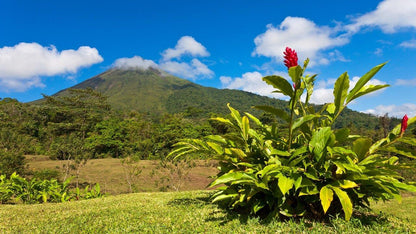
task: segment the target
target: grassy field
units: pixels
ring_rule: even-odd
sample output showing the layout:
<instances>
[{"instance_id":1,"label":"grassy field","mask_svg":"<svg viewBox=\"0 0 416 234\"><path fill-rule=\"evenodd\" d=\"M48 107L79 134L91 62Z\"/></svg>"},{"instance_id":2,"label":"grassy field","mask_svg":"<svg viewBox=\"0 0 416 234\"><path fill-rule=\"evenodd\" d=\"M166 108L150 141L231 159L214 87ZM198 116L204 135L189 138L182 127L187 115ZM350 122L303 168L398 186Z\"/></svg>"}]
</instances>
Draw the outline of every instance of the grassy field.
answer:
<instances>
[{"instance_id":1,"label":"grassy field","mask_svg":"<svg viewBox=\"0 0 416 234\"><path fill-rule=\"evenodd\" d=\"M187 192L145 193L125 194L97 199L55 204L23 205L0 205L0 233L124 233L128 232L135 233L180 233L411 233L416 231L416 197L412 196L404 198L401 205L394 201L386 203L373 203L373 212L364 212L356 213L349 223L341 219L331 219L329 223L315 222L303 220L293 220L284 222L274 221L270 223L263 223L255 218L246 218L227 212L208 202L210 191L185 191Z\"/></svg>"},{"instance_id":2,"label":"grassy field","mask_svg":"<svg viewBox=\"0 0 416 234\"><path fill-rule=\"evenodd\" d=\"M180 191L189 190L198 190L205 189L208 184L213 180L209 177L216 175L217 171L215 162L201 160L193 161L192 167L188 167L182 168L182 173L185 174L181 179L177 175L177 171L172 171L166 168L161 167L160 162L155 160L142 160L135 165L142 171L135 179L134 184L135 192L147 192L175 190L174 186L179 188ZM99 159L89 160L86 165L81 168L79 178L80 184L90 184L99 183L101 187L102 192L110 194L129 193L129 185L126 176L126 169L122 164L120 159L109 158ZM36 171L47 169L57 170L63 173L65 161L50 160L47 156L26 156L29 168L29 170Z\"/></svg>"}]
</instances>

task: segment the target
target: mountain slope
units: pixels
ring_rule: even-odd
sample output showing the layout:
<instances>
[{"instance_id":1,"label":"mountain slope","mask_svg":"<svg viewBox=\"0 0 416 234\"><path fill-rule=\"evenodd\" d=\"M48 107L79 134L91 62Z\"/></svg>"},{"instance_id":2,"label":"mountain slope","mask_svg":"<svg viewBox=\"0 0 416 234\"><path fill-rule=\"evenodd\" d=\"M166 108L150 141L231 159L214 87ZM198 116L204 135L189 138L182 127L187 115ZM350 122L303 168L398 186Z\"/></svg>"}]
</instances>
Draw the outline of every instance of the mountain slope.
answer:
<instances>
[{"instance_id":1,"label":"mountain slope","mask_svg":"<svg viewBox=\"0 0 416 234\"><path fill-rule=\"evenodd\" d=\"M220 89L205 87L171 75L161 70L151 68L146 70L128 69L111 69L72 87L78 89L91 88L107 96L110 104L113 108L121 110L133 110L155 116L165 113L185 113L200 118L207 118L211 112L225 114L229 113L226 104L230 103L233 107L241 112L249 112L257 116L263 112L250 108L256 105L269 105L287 110L287 102L238 90ZM378 118L373 116L346 109L337 122L336 128L353 125L359 128L364 128L375 129L379 128L379 122ZM65 95L68 90L63 90L54 95Z\"/></svg>"},{"instance_id":2,"label":"mountain slope","mask_svg":"<svg viewBox=\"0 0 416 234\"><path fill-rule=\"evenodd\" d=\"M268 104L284 108L286 102L238 90L219 89L202 86L180 78L171 75L160 70L151 68L146 70L135 70L111 69L70 88L80 89L91 88L107 96L110 104L114 109L129 110L134 110L140 112L152 114L188 112L202 116L211 112L220 113L229 113L226 104L229 103L235 108L241 111L253 111L250 106ZM63 90L54 95L64 95L68 90Z\"/></svg>"}]
</instances>

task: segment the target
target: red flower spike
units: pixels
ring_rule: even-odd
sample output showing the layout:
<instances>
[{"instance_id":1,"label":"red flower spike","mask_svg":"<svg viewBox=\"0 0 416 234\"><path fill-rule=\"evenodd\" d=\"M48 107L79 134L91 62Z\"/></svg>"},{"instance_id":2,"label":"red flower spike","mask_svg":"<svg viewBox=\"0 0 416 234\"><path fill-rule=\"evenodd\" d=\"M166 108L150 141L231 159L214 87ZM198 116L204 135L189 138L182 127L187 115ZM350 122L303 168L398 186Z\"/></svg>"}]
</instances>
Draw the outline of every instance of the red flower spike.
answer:
<instances>
[{"instance_id":1,"label":"red flower spike","mask_svg":"<svg viewBox=\"0 0 416 234\"><path fill-rule=\"evenodd\" d=\"M284 56L284 62L285 66L289 69L290 67L297 66L298 64L298 59L296 51L291 49L292 48L286 47L285 51L283 52Z\"/></svg>"},{"instance_id":2,"label":"red flower spike","mask_svg":"<svg viewBox=\"0 0 416 234\"><path fill-rule=\"evenodd\" d=\"M294 90L296 90L296 84L294 82L293 85Z\"/></svg>"},{"instance_id":3,"label":"red flower spike","mask_svg":"<svg viewBox=\"0 0 416 234\"><path fill-rule=\"evenodd\" d=\"M406 113L402 120L401 125L401 135L403 134L406 129L408 124L407 125L408 119L408 117Z\"/></svg>"}]
</instances>

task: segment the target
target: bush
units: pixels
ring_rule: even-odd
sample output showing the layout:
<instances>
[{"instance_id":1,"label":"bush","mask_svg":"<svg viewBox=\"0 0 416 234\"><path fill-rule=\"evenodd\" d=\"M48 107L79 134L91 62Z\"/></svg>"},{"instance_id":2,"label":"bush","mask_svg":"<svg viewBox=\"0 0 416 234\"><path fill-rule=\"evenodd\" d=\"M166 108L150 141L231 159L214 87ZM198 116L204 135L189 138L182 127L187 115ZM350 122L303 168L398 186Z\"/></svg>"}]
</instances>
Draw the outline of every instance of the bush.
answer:
<instances>
[{"instance_id":1,"label":"bush","mask_svg":"<svg viewBox=\"0 0 416 234\"><path fill-rule=\"evenodd\" d=\"M206 137L202 140L190 139L177 143L170 155L176 158L193 153L207 153L220 160L220 172L210 186L224 185L213 197L213 202L221 202L231 209L246 214L258 215L267 219L305 216L316 218L325 218L329 214L335 215L343 211L346 220L350 220L354 207L368 207L370 199L376 200L401 199L400 191L404 190L416 192L416 186L404 182L396 170L401 167L396 156L390 156L386 152L416 158L414 152L395 147L396 142L411 145L416 145L414 138L404 136L405 128L416 121L416 117L409 120L405 117L402 123L397 126L384 138L374 143L367 136L351 135L348 128L334 130L334 123L347 104L359 97L386 87L388 85L365 85L385 64L378 65L361 77L353 88L349 89L350 81L347 73L342 74L337 80L334 87L334 102L323 106L318 112L308 103L313 91L313 85L316 75L303 75L309 61L306 60L303 67L297 65L297 54L289 48L286 52L286 62L289 76L292 80L293 86L281 76L267 76L262 79L274 87L276 91L290 97L289 112L269 106L256 106L258 108L274 115L286 122L287 129L279 130L276 124L270 126L262 123L259 119L248 113L243 116L228 104L232 118L212 118L225 124L237 131L222 136L214 135ZM305 99L300 100L303 94Z\"/></svg>"},{"instance_id":2,"label":"bush","mask_svg":"<svg viewBox=\"0 0 416 234\"><path fill-rule=\"evenodd\" d=\"M21 153L4 149L0 149L0 174L5 174L3 175L9 176L13 173L16 172L22 174L24 173L25 169L25 159L23 155Z\"/></svg>"},{"instance_id":3,"label":"bush","mask_svg":"<svg viewBox=\"0 0 416 234\"><path fill-rule=\"evenodd\" d=\"M55 179L46 179L42 180L37 178L33 178L30 180L24 178L15 173L14 173L8 178L4 175L0 175L0 204L7 203L21 203L30 204L52 202L64 202L73 199L77 200L82 199L98 198L103 196L100 189L100 185L96 183L93 188L86 187L82 194L78 187L75 192L70 191L69 185L71 178L61 183Z\"/></svg>"}]
</instances>

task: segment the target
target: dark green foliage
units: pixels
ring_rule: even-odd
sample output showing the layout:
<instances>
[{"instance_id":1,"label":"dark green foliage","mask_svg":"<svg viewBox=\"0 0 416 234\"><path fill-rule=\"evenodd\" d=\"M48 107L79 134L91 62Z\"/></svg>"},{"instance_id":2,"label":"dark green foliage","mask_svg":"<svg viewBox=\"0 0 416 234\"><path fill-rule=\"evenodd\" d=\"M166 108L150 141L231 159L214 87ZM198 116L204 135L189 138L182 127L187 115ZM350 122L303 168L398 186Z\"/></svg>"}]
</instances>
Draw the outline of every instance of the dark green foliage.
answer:
<instances>
[{"instance_id":1,"label":"dark green foliage","mask_svg":"<svg viewBox=\"0 0 416 234\"><path fill-rule=\"evenodd\" d=\"M305 216L309 218L324 218L329 215L338 215L342 211L347 221L352 217L354 207L368 207L371 200L386 200L394 198L401 201L400 190L416 192L415 183L405 183L397 172L398 168L403 168L395 154L415 159L416 155L416 142L415 138L406 136L401 128L400 124L395 127L383 138L375 142L366 136L352 135L348 128L336 129L334 124L349 102L356 98L387 86L365 85L384 64L377 66L361 77L353 89L349 90L349 80L346 72L335 82L334 93L334 103L322 107L319 111L305 103L301 102L300 97L308 87L313 87L314 76L302 76L308 60L303 69L299 66L289 68L289 74L296 85L292 87L286 80L277 76L268 76L263 79L278 91L290 97L289 112L275 107L261 106L257 107L281 118L287 123L286 134L275 124L269 125L263 123L257 118L247 112L243 115L228 104L230 118L215 117L214 120L227 125L235 130L222 135L213 135L200 139L188 139L177 143L170 155L176 158L191 154L199 153L211 155L220 161L220 171L216 179L211 183L211 187L223 184L213 196L213 202L223 203L227 208L241 213L254 215L269 219ZM408 121L409 126L416 122L416 116ZM307 101L312 92L306 92Z\"/></svg>"}]
</instances>

